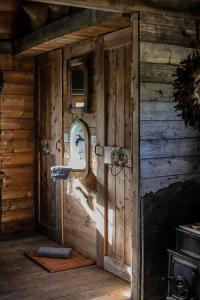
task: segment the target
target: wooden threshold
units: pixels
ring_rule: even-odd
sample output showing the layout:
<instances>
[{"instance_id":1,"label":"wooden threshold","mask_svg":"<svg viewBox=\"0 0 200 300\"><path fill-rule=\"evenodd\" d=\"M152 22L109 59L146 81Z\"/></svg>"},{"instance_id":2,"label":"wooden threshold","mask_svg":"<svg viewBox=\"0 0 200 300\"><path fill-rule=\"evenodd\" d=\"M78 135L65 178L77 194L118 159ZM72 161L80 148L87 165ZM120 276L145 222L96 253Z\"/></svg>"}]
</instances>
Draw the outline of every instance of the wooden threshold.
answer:
<instances>
[{"instance_id":1,"label":"wooden threshold","mask_svg":"<svg viewBox=\"0 0 200 300\"><path fill-rule=\"evenodd\" d=\"M131 282L131 267L120 262L110 257L106 256L104 258L104 266L105 270L106 270L114 274L119 277L128 282Z\"/></svg>"}]
</instances>

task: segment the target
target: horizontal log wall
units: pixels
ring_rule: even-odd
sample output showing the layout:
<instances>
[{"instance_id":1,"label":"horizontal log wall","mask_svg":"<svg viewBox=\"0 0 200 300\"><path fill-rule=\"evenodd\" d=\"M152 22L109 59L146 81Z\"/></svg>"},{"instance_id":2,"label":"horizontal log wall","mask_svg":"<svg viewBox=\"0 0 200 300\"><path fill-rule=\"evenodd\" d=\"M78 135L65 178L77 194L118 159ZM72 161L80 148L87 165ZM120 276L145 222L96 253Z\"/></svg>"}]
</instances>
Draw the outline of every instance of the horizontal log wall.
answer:
<instances>
[{"instance_id":1,"label":"horizontal log wall","mask_svg":"<svg viewBox=\"0 0 200 300\"><path fill-rule=\"evenodd\" d=\"M167 248L175 248L175 228L183 222L195 222L196 218L195 211L198 211L197 184L190 180L200 178L200 133L192 127L186 128L184 122L178 115L179 113L175 111L173 99L173 75L180 62L190 54L194 49L198 48L197 31L197 25L195 21L191 20L147 13L140 13L140 20L140 192L142 207L142 230L143 260L142 299L155 300L165 299L167 292L167 284L161 280L162 275L167 273Z\"/></svg>"},{"instance_id":2,"label":"horizontal log wall","mask_svg":"<svg viewBox=\"0 0 200 300\"><path fill-rule=\"evenodd\" d=\"M19 231L29 230L32 228L33 186L33 127L34 129L33 115L34 111L33 106L33 65L32 60L21 58L14 58L10 56L4 56L0 55L0 69L3 73L3 88L0 94L0 171L5 172L6 176L4 180L2 194L2 224L1 229L2 233L9 233Z\"/></svg>"},{"instance_id":3,"label":"horizontal log wall","mask_svg":"<svg viewBox=\"0 0 200 300\"><path fill-rule=\"evenodd\" d=\"M179 63L191 53L194 48L198 48L197 33L197 26L196 22L191 20L147 13L141 13L140 18L140 96L141 100L140 115L140 138L141 136L140 150L141 156L140 185L141 197L151 191L155 192L161 188L166 187L171 183L188 179L200 176L200 135L198 131L192 128L186 128L184 123L175 111L173 99L173 88L172 84L174 79L173 75Z\"/></svg>"}]
</instances>

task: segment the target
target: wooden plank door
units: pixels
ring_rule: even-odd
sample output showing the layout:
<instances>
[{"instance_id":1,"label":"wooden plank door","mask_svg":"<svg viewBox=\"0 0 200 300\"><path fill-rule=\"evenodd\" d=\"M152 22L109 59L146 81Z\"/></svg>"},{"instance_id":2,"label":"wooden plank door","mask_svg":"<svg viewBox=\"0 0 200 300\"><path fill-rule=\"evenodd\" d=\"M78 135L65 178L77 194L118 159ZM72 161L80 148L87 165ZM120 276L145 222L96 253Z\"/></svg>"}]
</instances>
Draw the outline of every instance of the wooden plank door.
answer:
<instances>
[{"instance_id":1,"label":"wooden plank door","mask_svg":"<svg viewBox=\"0 0 200 300\"><path fill-rule=\"evenodd\" d=\"M104 268L129 281L131 276L131 257L132 247L131 243L132 239L131 236L132 194L132 168L123 168L117 176L113 176L112 165L107 165L105 172L106 201L105 206L106 211L105 216L105 247ZM106 104L105 113L106 126L105 131L105 140L106 146L118 146L132 150L132 118L131 95L131 46L127 45L105 51L105 106Z\"/></svg>"},{"instance_id":2,"label":"wooden plank door","mask_svg":"<svg viewBox=\"0 0 200 300\"><path fill-rule=\"evenodd\" d=\"M36 208L36 224L38 231L59 242L62 242L62 202L61 181L52 181L50 169L53 165L62 165L62 50L58 50L42 55L36 58L35 64L36 86L36 98L37 106L36 110L37 124L37 146L38 160L37 183L38 196Z\"/></svg>"}]
</instances>

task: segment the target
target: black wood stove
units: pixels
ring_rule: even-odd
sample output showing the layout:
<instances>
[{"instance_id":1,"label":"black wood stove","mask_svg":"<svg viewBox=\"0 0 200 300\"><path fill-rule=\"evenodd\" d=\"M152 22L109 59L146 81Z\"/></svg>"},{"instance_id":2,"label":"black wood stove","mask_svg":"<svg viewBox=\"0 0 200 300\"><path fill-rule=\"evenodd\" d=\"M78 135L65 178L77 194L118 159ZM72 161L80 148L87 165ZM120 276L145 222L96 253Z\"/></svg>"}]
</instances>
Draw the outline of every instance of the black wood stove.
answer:
<instances>
[{"instance_id":1,"label":"black wood stove","mask_svg":"<svg viewBox=\"0 0 200 300\"><path fill-rule=\"evenodd\" d=\"M189 225L181 226L176 229L177 237L176 250L168 250L169 254L169 259L168 282L168 293L167 300L200 300L200 224Z\"/></svg>"}]
</instances>

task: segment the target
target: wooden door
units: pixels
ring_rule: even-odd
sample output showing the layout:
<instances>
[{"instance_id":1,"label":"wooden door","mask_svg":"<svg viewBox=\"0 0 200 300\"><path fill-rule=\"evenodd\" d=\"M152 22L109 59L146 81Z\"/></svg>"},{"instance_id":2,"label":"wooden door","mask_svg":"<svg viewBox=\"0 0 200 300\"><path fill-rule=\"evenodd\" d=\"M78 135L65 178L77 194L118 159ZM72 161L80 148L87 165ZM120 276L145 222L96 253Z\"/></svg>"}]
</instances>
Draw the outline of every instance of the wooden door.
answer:
<instances>
[{"instance_id":1,"label":"wooden door","mask_svg":"<svg viewBox=\"0 0 200 300\"><path fill-rule=\"evenodd\" d=\"M62 202L61 181L52 181L50 168L55 165L62 165L62 50L56 50L56 51L42 55L36 58L35 64L36 86L36 98L37 106L36 110L37 124L37 149L38 157L37 183L38 197L36 205L36 226L38 231L45 234L56 241L61 242L62 240Z\"/></svg>"},{"instance_id":2,"label":"wooden door","mask_svg":"<svg viewBox=\"0 0 200 300\"><path fill-rule=\"evenodd\" d=\"M123 168L117 176L113 176L112 165L106 165L104 171L104 180L103 178L105 200L104 217L105 222L104 227L105 236L104 241L104 268L129 281L131 276L131 252L132 247L131 243L131 239L132 191L132 168ZM104 62L105 67L104 74L105 109L104 124L105 146L119 146L128 149L132 152L132 118L131 95L131 46L128 45L105 51Z\"/></svg>"}]
</instances>

